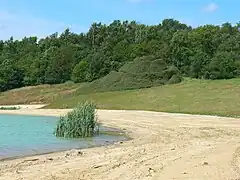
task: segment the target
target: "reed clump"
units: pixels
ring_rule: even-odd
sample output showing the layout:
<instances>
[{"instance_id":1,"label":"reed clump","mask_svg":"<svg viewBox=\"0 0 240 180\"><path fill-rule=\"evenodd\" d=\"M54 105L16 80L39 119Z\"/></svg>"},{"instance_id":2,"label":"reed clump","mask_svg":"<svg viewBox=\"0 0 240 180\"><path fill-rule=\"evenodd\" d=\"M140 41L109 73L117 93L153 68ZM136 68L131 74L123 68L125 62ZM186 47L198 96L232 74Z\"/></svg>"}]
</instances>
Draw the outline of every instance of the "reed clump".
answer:
<instances>
[{"instance_id":1,"label":"reed clump","mask_svg":"<svg viewBox=\"0 0 240 180\"><path fill-rule=\"evenodd\" d=\"M55 135L58 137L69 138L80 138L91 137L99 133L99 124L97 120L96 111L96 105L90 102L85 102L78 104L76 108L65 116L61 116L58 122L57 121L57 126L55 131Z\"/></svg>"},{"instance_id":2,"label":"reed clump","mask_svg":"<svg viewBox=\"0 0 240 180\"><path fill-rule=\"evenodd\" d=\"M0 110L19 110L21 108L19 107L0 107Z\"/></svg>"}]
</instances>

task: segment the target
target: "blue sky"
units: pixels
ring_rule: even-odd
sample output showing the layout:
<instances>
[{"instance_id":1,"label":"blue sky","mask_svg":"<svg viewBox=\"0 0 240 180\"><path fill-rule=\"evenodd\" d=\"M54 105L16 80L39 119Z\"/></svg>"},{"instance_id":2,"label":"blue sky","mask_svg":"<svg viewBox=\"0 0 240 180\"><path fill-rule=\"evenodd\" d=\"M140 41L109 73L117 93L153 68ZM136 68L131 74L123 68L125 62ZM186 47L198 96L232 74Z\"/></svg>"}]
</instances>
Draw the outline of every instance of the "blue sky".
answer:
<instances>
[{"instance_id":1,"label":"blue sky","mask_svg":"<svg viewBox=\"0 0 240 180\"><path fill-rule=\"evenodd\" d=\"M36 35L42 37L56 32L60 32L68 27L75 32L86 32L91 24L94 22L102 22L107 24L116 19L123 20L135 20L141 23L150 24L157 24L166 18L173 18L190 25L195 26L206 24L221 24L227 21L235 24L240 21L239 14L240 0L156 0L0 0L0 39L8 39L11 35L18 39L27 36Z\"/></svg>"}]
</instances>

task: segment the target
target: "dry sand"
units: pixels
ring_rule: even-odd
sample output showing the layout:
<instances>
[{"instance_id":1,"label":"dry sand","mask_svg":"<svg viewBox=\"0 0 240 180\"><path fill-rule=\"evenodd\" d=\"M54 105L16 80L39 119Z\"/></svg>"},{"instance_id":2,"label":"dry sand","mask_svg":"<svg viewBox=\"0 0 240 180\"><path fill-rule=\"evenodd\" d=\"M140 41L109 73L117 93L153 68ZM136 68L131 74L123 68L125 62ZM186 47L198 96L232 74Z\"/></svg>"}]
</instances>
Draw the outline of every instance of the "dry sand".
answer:
<instances>
[{"instance_id":1,"label":"dry sand","mask_svg":"<svg viewBox=\"0 0 240 180\"><path fill-rule=\"evenodd\" d=\"M70 153L64 152L12 160L0 162L0 180L36 180L40 179L45 180L73 180L77 179L98 180L127 180L142 179L169 180L176 179L207 180L236 180L240 179L240 119L214 117L208 116L199 116L139 111L120 111L98 110L99 119L105 125L120 128L126 130L133 139L129 141L107 146L81 150L82 154ZM58 110L36 109L38 107L29 106L16 111L1 111L0 113L29 114L34 115L49 115L54 116L64 114L70 110Z\"/></svg>"}]
</instances>

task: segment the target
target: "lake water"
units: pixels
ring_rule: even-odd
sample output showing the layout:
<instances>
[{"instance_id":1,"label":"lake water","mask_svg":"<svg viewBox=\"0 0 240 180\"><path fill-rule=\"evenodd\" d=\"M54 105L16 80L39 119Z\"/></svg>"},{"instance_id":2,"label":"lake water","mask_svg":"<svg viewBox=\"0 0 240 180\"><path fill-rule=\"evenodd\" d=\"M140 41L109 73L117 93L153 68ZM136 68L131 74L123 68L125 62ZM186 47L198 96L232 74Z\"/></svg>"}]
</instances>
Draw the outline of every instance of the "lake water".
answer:
<instances>
[{"instance_id":1,"label":"lake water","mask_svg":"<svg viewBox=\"0 0 240 180\"><path fill-rule=\"evenodd\" d=\"M126 140L126 137L122 136L104 135L100 135L95 137L84 139L78 139L72 140L56 138L53 132L56 126L56 122L58 118L54 117L31 116L9 115L0 115L0 159L10 158L22 156L39 154L72 149L75 148L86 148L94 146L104 145L112 143L117 141ZM113 130L111 129L105 129L106 130Z\"/></svg>"}]
</instances>

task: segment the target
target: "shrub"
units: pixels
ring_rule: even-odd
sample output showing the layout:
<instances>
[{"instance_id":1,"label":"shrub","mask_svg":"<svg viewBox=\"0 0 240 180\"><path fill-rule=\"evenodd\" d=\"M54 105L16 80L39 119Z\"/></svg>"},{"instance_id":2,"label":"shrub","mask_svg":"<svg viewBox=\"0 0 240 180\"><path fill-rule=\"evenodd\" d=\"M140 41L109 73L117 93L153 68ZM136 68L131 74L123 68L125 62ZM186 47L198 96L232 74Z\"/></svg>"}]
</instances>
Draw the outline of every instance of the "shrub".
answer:
<instances>
[{"instance_id":1,"label":"shrub","mask_svg":"<svg viewBox=\"0 0 240 180\"><path fill-rule=\"evenodd\" d=\"M74 82L78 83L81 82L85 82L87 79L88 62L86 60L82 60L84 61L81 61L74 67L71 78Z\"/></svg>"},{"instance_id":2,"label":"shrub","mask_svg":"<svg viewBox=\"0 0 240 180\"><path fill-rule=\"evenodd\" d=\"M91 137L98 133L99 129L99 125L97 121L96 113L95 108L96 110L96 106L92 103L88 102L84 102L84 103L79 104L74 110L70 112L65 116L61 116L58 122L57 121L57 126L55 131L55 135L58 137L71 138L78 138Z\"/></svg>"},{"instance_id":3,"label":"shrub","mask_svg":"<svg viewBox=\"0 0 240 180\"><path fill-rule=\"evenodd\" d=\"M170 80L172 77L172 76L176 75L180 75L180 73L177 67L173 66L170 66L169 68L164 71L163 72L165 81L166 80Z\"/></svg>"},{"instance_id":4,"label":"shrub","mask_svg":"<svg viewBox=\"0 0 240 180\"><path fill-rule=\"evenodd\" d=\"M212 59L208 67L208 72L210 73L206 75L209 75L204 77L210 79L228 79L232 78L236 76L236 67L237 69L235 62L236 62L235 58L236 60L235 54L230 52L218 52Z\"/></svg>"},{"instance_id":5,"label":"shrub","mask_svg":"<svg viewBox=\"0 0 240 180\"><path fill-rule=\"evenodd\" d=\"M182 81L182 77L176 74L174 75L173 75L167 83L168 84L176 84L181 82Z\"/></svg>"},{"instance_id":6,"label":"shrub","mask_svg":"<svg viewBox=\"0 0 240 180\"><path fill-rule=\"evenodd\" d=\"M2 107L4 106L0 107L0 110L19 110L21 108L19 107Z\"/></svg>"}]
</instances>

